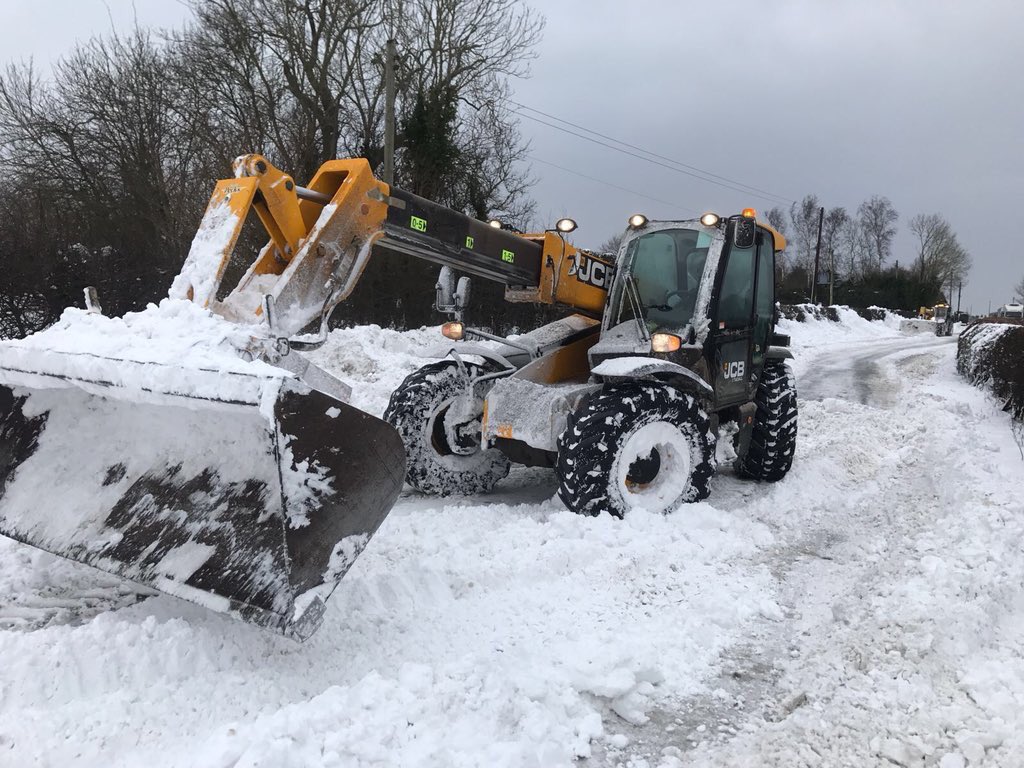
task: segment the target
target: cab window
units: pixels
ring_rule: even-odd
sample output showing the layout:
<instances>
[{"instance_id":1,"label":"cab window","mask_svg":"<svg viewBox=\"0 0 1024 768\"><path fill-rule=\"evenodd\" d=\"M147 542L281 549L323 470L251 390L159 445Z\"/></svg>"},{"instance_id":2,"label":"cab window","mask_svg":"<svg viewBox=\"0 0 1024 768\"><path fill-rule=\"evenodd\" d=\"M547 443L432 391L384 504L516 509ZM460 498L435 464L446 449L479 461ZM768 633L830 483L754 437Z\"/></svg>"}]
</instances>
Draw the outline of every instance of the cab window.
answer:
<instances>
[{"instance_id":1,"label":"cab window","mask_svg":"<svg viewBox=\"0 0 1024 768\"><path fill-rule=\"evenodd\" d=\"M755 247L743 249L732 247L728 255L726 267L723 277L718 308L718 323L720 329L747 328L750 324L754 303Z\"/></svg>"}]
</instances>

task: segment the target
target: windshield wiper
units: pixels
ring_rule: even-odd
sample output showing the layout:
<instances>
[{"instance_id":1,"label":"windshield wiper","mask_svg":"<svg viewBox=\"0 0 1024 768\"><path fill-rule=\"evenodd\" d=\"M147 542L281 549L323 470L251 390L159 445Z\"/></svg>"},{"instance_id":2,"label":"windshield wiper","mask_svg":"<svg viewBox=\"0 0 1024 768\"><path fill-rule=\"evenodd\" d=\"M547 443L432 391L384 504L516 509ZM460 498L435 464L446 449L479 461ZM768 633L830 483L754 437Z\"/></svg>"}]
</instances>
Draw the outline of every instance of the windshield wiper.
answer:
<instances>
[{"instance_id":1,"label":"windshield wiper","mask_svg":"<svg viewBox=\"0 0 1024 768\"><path fill-rule=\"evenodd\" d=\"M624 287L628 298L642 339L650 342L650 334L646 324L646 315L639 291L635 281L635 277L631 274L627 274L625 277Z\"/></svg>"}]
</instances>

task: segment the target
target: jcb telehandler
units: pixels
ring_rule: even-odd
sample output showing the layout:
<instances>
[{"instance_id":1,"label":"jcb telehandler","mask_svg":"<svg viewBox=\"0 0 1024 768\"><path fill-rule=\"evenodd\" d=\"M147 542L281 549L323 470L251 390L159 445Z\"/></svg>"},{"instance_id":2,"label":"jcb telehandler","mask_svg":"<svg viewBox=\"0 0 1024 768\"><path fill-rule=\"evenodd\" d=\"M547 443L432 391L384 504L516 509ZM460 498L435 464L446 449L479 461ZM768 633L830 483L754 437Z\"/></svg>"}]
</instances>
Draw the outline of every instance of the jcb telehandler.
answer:
<instances>
[{"instance_id":1,"label":"jcb telehandler","mask_svg":"<svg viewBox=\"0 0 1024 768\"><path fill-rule=\"evenodd\" d=\"M485 492L509 472L510 463L555 467L559 495L568 508L579 513L625 515L632 507L669 513L685 502L706 498L715 468L715 441L721 424L735 422L736 471L747 478L772 481L783 478L792 464L796 433L796 391L787 363L789 339L774 332L774 253L785 246L781 235L756 220L751 209L725 219L710 213L697 220L653 223L640 214L632 217L618 254L613 259L578 250L551 233L523 236L521 247L542 270L538 288L508 287L509 300L553 300L583 311L512 340L494 337L454 320L442 328L448 338L479 337L500 345L453 344L450 360L430 364L409 376L392 396L384 417L401 433L407 452L407 481L421 491L440 494ZM459 313L463 304L451 289L451 274L442 270L437 307Z\"/></svg>"},{"instance_id":2,"label":"jcb telehandler","mask_svg":"<svg viewBox=\"0 0 1024 768\"><path fill-rule=\"evenodd\" d=\"M679 222L653 222L635 215L616 257L579 251L565 240L571 221L538 235L516 235L382 183L363 159L327 161L305 188L257 154L235 160L235 177L218 182L185 264L171 288L162 338L176 339L175 313L189 301L234 330L217 338L218 355L228 346L231 362L186 345L177 360L153 352L159 341L143 313L118 320L101 352L76 348L74 329L96 321L96 315L66 313L55 333L0 343L0 533L302 639L319 626L325 601L397 499L403 478L424 492L439 493L485 492L507 473L511 462L556 467L561 499L577 513L622 515L634 507L667 512L708 495L719 425L733 421L737 472L761 480L780 480L792 463L796 431L796 400L785 338L774 333L774 255L785 241L752 213ZM397 253L439 262L438 308L457 317L443 327L448 338L481 337L491 344L452 343L445 358L410 375L392 397L383 422L346 404L347 387L301 356L325 341L331 312L353 291L368 260ZM452 270L504 283L507 300L559 305L577 313L513 339L497 338L463 324L470 278L455 281ZM233 290L220 286L248 212L254 209L270 238Z\"/></svg>"}]
</instances>

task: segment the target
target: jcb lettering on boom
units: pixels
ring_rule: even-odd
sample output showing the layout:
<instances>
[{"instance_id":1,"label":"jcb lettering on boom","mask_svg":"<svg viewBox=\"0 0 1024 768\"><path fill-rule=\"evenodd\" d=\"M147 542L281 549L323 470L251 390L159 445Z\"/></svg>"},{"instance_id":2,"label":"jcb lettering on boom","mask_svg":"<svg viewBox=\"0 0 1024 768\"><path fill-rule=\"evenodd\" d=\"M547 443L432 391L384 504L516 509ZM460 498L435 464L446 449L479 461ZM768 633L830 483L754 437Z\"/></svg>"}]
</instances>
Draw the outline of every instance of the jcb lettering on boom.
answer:
<instances>
[{"instance_id":1,"label":"jcb lettering on boom","mask_svg":"<svg viewBox=\"0 0 1024 768\"><path fill-rule=\"evenodd\" d=\"M605 288L607 279L607 266L600 262L580 254L576 258L576 262L569 268L569 274L574 276L580 281L594 286L600 288Z\"/></svg>"}]
</instances>

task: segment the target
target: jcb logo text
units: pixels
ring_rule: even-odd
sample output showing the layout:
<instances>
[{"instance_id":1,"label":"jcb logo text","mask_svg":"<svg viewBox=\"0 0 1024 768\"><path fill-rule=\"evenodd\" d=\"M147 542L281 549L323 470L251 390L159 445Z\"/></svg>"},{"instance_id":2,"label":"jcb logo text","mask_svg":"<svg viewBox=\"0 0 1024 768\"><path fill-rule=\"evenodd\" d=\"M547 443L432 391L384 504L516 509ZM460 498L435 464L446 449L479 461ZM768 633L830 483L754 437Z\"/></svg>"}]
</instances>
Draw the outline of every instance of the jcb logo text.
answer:
<instances>
[{"instance_id":1,"label":"jcb logo text","mask_svg":"<svg viewBox=\"0 0 1024 768\"><path fill-rule=\"evenodd\" d=\"M745 371L745 361L739 361L737 362L726 362L722 364L724 378L728 379L743 378Z\"/></svg>"},{"instance_id":2,"label":"jcb logo text","mask_svg":"<svg viewBox=\"0 0 1024 768\"><path fill-rule=\"evenodd\" d=\"M578 254L570 266L568 274L576 276L577 280L594 286L600 288L605 288L607 277L607 266L602 263Z\"/></svg>"}]
</instances>

